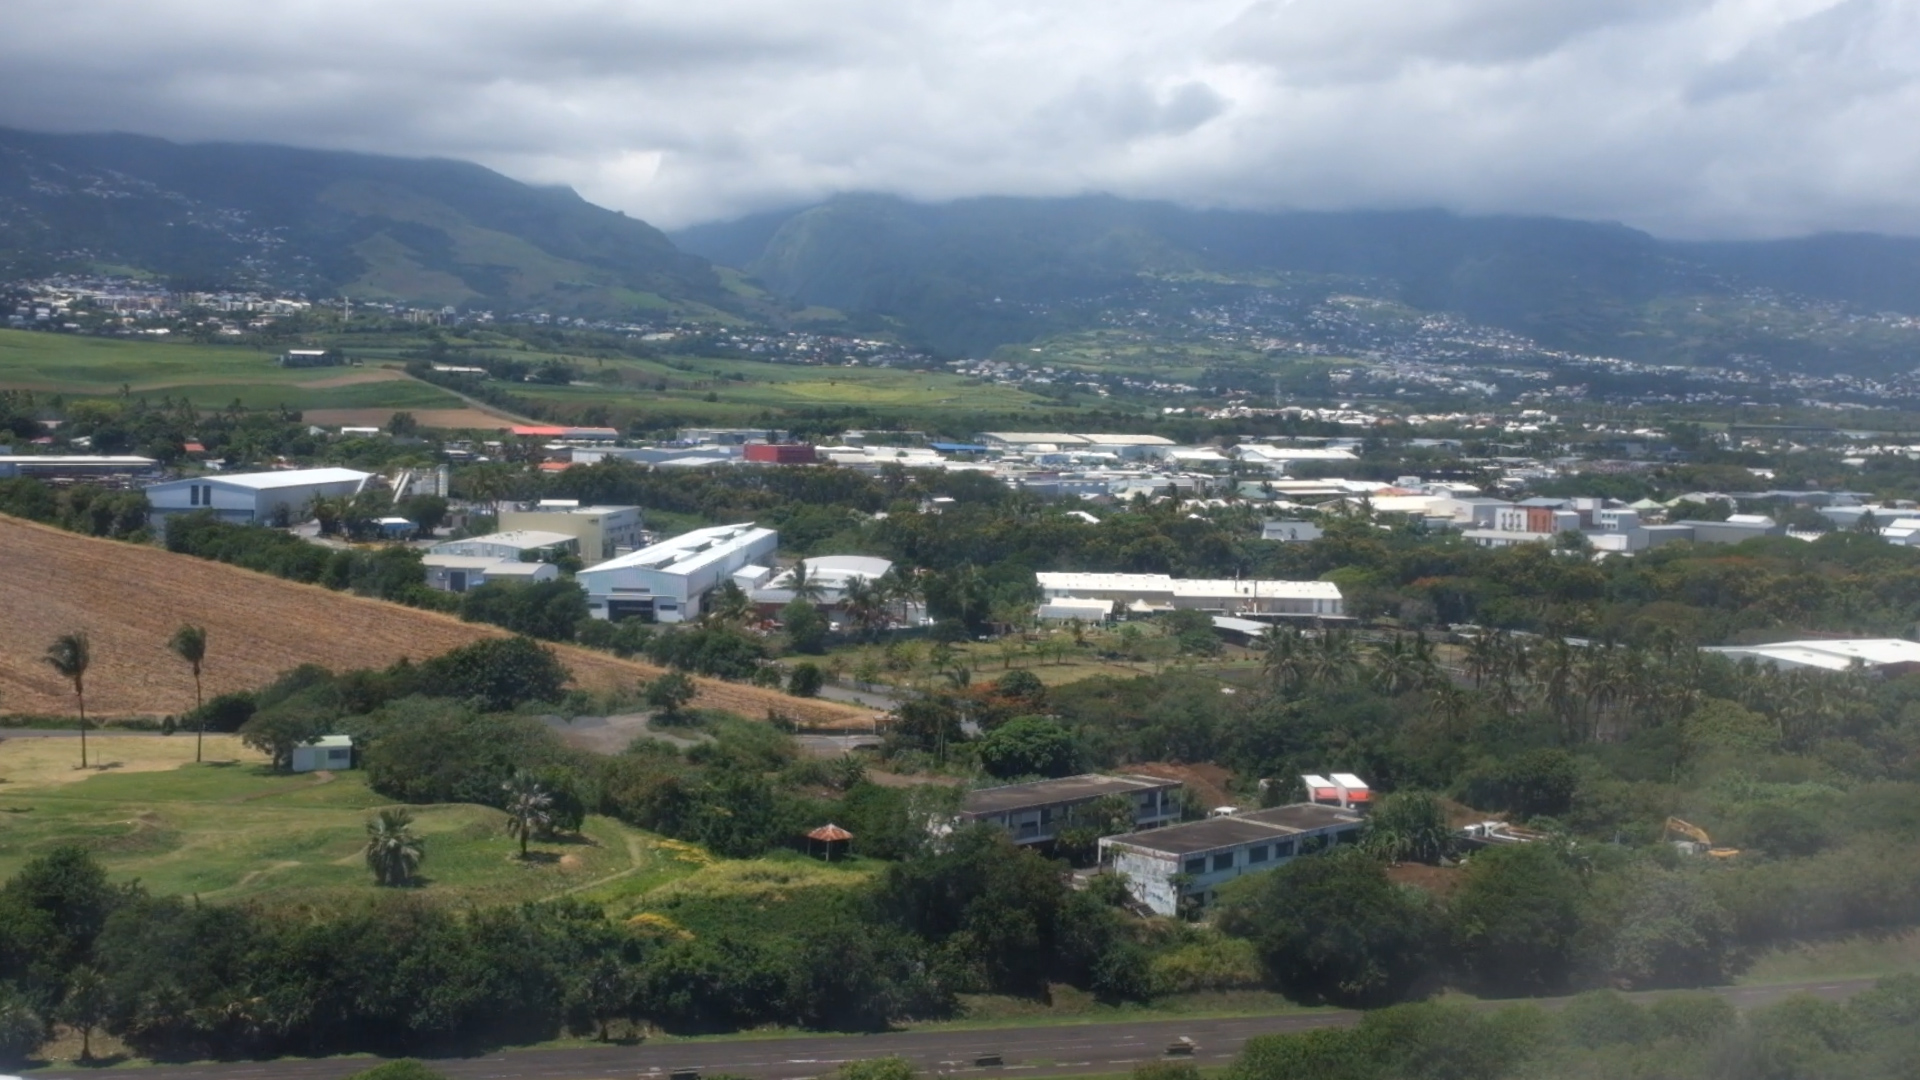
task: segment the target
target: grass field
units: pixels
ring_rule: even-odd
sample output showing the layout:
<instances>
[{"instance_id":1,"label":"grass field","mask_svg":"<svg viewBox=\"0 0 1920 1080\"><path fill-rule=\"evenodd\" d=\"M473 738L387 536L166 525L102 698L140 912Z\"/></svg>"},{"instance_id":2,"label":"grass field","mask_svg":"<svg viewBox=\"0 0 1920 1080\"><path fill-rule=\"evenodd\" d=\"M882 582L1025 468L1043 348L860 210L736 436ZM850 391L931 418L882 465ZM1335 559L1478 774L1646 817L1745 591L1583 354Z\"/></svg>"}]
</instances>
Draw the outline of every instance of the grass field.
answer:
<instances>
[{"instance_id":1,"label":"grass field","mask_svg":"<svg viewBox=\"0 0 1920 1080\"><path fill-rule=\"evenodd\" d=\"M6 330L0 332L0 387L79 396L119 396L123 387L134 397L187 399L203 409L224 408L236 399L247 408L340 409L376 408L422 410L465 408L465 403L454 394L385 369L284 369L274 364L276 353L243 346L204 346L187 343L137 341Z\"/></svg>"},{"instance_id":2,"label":"grass field","mask_svg":"<svg viewBox=\"0 0 1920 1080\"><path fill-rule=\"evenodd\" d=\"M1920 930L1893 933L1863 934L1795 944L1769 950L1759 955L1737 981L1746 985L1759 985L1827 978L1837 979L1881 976L1920 971Z\"/></svg>"},{"instance_id":3,"label":"grass field","mask_svg":"<svg viewBox=\"0 0 1920 1080\"><path fill-rule=\"evenodd\" d=\"M155 894L194 894L210 900L277 899L324 907L377 891L363 862L364 824L375 808L390 802L366 788L362 773L274 775L252 754L209 739L209 763L191 764L192 738L119 736L101 755L150 761L162 753L183 750L188 761L164 772L72 769L78 741L71 738L10 739L0 744L0 774L14 781L0 786L0 878L60 843L84 845L116 879L140 879ZM693 870L657 838L609 819L590 817L579 837L533 844L533 858L523 862L505 828L505 814L481 805L415 806L415 830L426 843L419 894L451 902L513 903L541 899L632 878L658 885ZM41 756L49 743L66 768L84 780L34 784L17 766Z\"/></svg>"},{"instance_id":4,"label":"grass field","mask_svg":"<svg viewBox=\"0 0 1920 1080\"><path fill-rule=\"evenodd\" d=\"M505 631L443 615L304 585L147 546L94 539L0 515L0 564L29 571L0 574L0 610L13 616L0 621L0 711L68 715L74 707L72 688L40 659L55 634L84 629L91 637L93 663L86 684L90 712L102 716L154 716L185 711L195 702L191 673L165 646L169 637L183 621L205 626L210 637L204 680L207 695L259 687L287 670L309 661L336 670L385 667L404 656L418 661ZM718 680L701 679L695 704L761 719L771 708L812 724L857 726L869 723L872 711ZM662 669L571 646L556 646L581 687L599 691L626 688L658 675Z\"/></svg>"}]
</instances>

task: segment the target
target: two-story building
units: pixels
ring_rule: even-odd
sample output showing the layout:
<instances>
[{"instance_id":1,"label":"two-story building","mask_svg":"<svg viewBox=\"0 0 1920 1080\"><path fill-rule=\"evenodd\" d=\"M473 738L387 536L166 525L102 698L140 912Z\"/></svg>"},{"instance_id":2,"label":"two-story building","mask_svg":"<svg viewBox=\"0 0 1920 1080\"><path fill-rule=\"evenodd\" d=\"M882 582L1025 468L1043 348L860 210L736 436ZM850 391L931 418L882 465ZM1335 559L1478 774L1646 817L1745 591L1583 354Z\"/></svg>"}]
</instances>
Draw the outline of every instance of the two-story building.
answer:
<instances>
[{"instance_id":1,"label":"two-story building","mask_svg":"<svg viewBox=\"0 0 1920 1080\"><path fill-rule=\"evenodd\" d=\"M1134 807L1134 829L1154 828L1180 819L1180 781L1147 776L1085 774L1076 776L979 789L966 793L958 819L960 823L986 822L1005 829L1018 844L1033 844L1050 842L1095 802L1115 794L1129 799Z\"/></svg>"},{"instance_id":2,"label":"two-story building","mask_svg":"<svg viewBox=\"0 0 1920 1080\"><path fill-rule=\"evenodd\" d=\"M1178 915L1183 899L1205 906L1215 901L1217 887L1241 876L1270 870L1296 858L1359 840L1364 816L1343 807L1304 803L1175 825L1140 834L1102 838L1099 843L1101 863L1125 877L1129 892L1143 905L1164 916Z\"/></svg>"}]
</instances>

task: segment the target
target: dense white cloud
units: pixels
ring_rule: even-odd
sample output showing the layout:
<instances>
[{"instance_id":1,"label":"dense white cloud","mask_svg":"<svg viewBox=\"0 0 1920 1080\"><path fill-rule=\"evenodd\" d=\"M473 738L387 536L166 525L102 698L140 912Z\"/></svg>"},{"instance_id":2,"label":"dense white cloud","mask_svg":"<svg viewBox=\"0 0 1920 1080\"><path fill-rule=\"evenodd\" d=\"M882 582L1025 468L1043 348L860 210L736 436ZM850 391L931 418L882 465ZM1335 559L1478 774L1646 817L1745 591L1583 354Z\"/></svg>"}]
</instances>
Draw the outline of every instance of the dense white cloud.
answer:
<instances>
[{"instance_id":1,"label":"dense white cloud","mask_svg":"<svg viewBox=\"0 0 1920 1080\"><path fill-rule=\"evenodd\" d=\"M1206 205L1276 208L1443 206L1468 212L1535 212L1621 220L1670 236L1776 235L1831 228L1920 233L1920 0L908 0L549 0L536 4L460 0L12 0L0 44L0 124L47 130L129 130L188 140L242 139L478 160L528 181L569 183L594 200L670 226L860 189L936 199L973 194L1064 194L1098 190Z\"/></svg>"}]
</instances>

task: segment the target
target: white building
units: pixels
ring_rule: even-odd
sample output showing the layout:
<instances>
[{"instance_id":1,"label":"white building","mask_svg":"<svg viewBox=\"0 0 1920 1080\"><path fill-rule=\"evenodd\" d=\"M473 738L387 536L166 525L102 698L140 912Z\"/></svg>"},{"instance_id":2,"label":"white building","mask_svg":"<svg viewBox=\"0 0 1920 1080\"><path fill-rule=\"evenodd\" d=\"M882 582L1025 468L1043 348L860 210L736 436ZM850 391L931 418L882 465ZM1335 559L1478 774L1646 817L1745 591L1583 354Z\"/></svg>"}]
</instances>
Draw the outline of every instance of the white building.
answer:
<instances>
[{"instance_id":1,"label":"white building","mask_svg":"<svg viewBox=\"0 0 1920 1080\"><path fill-rule=\"evenodd\" d=\"M853 555L817 557L801 560L808 580L818 585L820 592L814 599L818 605L833 607L844 601L847 590L854 582L863 581L870 584L890 571L893 564L886 559ZM747 589L754 604L784 606L795 598L793 587L796 582L795 570L789 569L768 577L762 584Z\"/></svg>"},{"instance_id":2,"label":"white building","mask_svg":"<svg viewBox=\"0 0 1920 1080\"><path fill-rule=\"evenodd\" d=\"M1177 916L1183 898L1204 907L1214 901L1219 886L1245 874L1265 872L1297 858L1360 839L1362 815L1340 807L1305 803L1187 823L1136 834L1103 838L1099 842L1101 863L1123 876L1129 892L1141 903L1162 916Z\"/></svg>"},{"instance_id":3,"label":"white building","mask_svg":"<svg viewBox=\"0 0 1920 1080\"><path fill-rule=\"evenodd\" d=\"M494 557L428 553L421 558L426 572L426 583L429 587L456 594L463 593L491 582L527 583L558 579L560 571L556 564L544 562L524 562Z\"/></svg>"},{"instance_id":4,"label":"white building","mask_svg":"<svg viewBox=\"0 0 1920 1080\"><path fill-rule=\"evenodd\" d=\"M519 561L579 553L579 539L575 536L564 532L529 529L518 529L433 544L428 553L432 555L482 557L498 560Z\"/></svg>"},{"instance_id":5,"label":"white building","mask_svg":"<svg viewBox=\"0 0 1920 1080\"><path fill-rule=\"evenodd\" d=\"M1920 669L1920 643L1894 638L1870 639L1822 639L1790 641L1759 645L1708 647L1702 651L1717 653L1736 661L1750 658L1762 664L1783 670L1808 669L1843 672L1857 665L1870 670L1887 669L1900 674Z\"/></svg>"},{"instance_id":6,"label":"white building","mask_svg":"<svg viewBox=\"0 0 1920 1080\"><path fill-rule=\"evenodd\" d=\"M1239 615L1343 616L1343 598L1338 586L1332 582L1235 579L1178 579L1159 574L1043 573L1035 574L1045 605L1064 599L1113 601L1134 612L1188 609Z\"/></svg>"},{"instance_id":7,"label":"white building","mask_svg":"<svg viewBox=\"0 0 1920 1080\"><path fill-rule=\"evenodd\" d=\"M699 617L706 595L744 567L768 562L778 546L778 533L747 523L699 529L580 571L575 578L587 591L592 616L617 621L632 617L673 624Z\"/></svg>"},{"instance_id":8,"label":"white building","mask_svg":"<svg viewBox=\"0 0 1920 1080\"><path fill-rule=\"evenodd\" d=\"M321 468L203 476L157 483L144 488L151 506L150 520L162 531L169 516L208 511L222 521L246 524L293 523L306 520L314 499L356 496L372 478L372 474L345 468Z\"/></svg>"},{"instance_id":9,"label":"white building","mask_svg":"<svg viewBox=\"0 0 1920 1080\"><path fill-rule=\"evenodd\" d=\"M1295 520L1269 520L1262 523L1262 540L1290 543L1310 542L1321 538L1324 530L1317 523Z\"/></svg>"},{"instance_id":10,"label":"white building","mask_svg":"<svg viewBox=\"0 0 1920 1080\"><path fill-rule=\"evenodd\" d=\"M293 749L291 757L291 770L297 773L324 770L345 770L353 767L352 738L346 735L330 735L319 737Z\"/></svg>"}]
</instances>

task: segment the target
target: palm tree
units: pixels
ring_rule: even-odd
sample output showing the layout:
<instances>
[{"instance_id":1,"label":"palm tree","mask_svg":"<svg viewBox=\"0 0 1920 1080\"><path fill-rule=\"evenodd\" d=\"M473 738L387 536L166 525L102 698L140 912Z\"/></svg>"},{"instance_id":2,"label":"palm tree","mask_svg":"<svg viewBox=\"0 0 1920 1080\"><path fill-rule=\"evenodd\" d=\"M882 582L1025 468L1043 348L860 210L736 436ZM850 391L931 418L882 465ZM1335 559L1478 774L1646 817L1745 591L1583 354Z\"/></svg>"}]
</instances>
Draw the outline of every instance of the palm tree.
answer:
<instances>
[{"instance_id":1,"label":"palm tree","mask_svg":"<svg viewBox=\"0 0 1920 1080\"><path fill-rule=\"evenodd\" d=\"M404 808L390 807L379 811L378 815L366 823L367 839L364 859L380 885L403 885L410 881L424 858L424 843L411 831L412 815Z\"/></svg>"},{"instance_id":2,"label":"palm tree","mask_svg":"<svg viewBox=\"0 0 1920 1080\"><path fill-rule=\"evenodd\" d=\"M812 573L804 559L796 563L790 574L788 588L796 599L818 602L827 592L825 585L818 576Z\"/></svg>"},{"instance_id":3,"label":"palm tree","mask_svg":"<svg viewBox=\"0 0 1920 1080\"><path fill-rule=\"evenodd\" d=\"M754 611L752 599L734 581L730 579L722 583L716 593L717 597L710 615L717 621L737 625L746 623Z\"/></svg>"},{"instance_id":4,"label":"palm tree","mask_svg":"<svg viewBox=\"0 0 1920 1080\"><path fill-rule=\"evenodd\" d=\"M204 627L183 623L169 641L169 648L190 666L196 687L196 762L201 762L205 719L201 711L203 705L202 680L202 665L206 655L207 633Z\"/></svg>"},{"instance_id":5,"label":"palm tree","mask_svg":"<svg viewBox=\"0 0 1920 1080\"><path fill-rule=\"evenodd\" d=\"M1374 650L1372 681L1381 692L1393 697L1397 697L1424 684L1425 674L1421 668L1416 650L1409 645L1406 639L1396 635Z\"/></svg>"},{"instance_id":6,"label":"palm tree","mask_svg":"<svg viewBox=\"0 0 1920 1080\"><path fill-rule=\"evenodd\" d=\"M1273 625L1261 636L1262 670L1276 687L1291 690L1297 689L1305 675L1303 641L1299 631L1291 627Z\"/></svg>"},{"instance_id":7,"label":"palm tree","mask_svg":"<svg viewBox=\"0 0 1920 1080\"><path fill-rule=\"evenodd\" d=\"M505 809L509 817L508 832L519 839L521 859L526 859L529 840L537 832L544 832L550 825L552 818L552 797L537 780L523 770L501 785L508 797Z\"/></svg>"},{"instance_id":8,"label":"palm tree","mask_svg":"<svg viewBox=\"0 0 1920 1080\"><path fill-rule=\"evenodd\" d=\"M90 646L86 631L75 631L60 636L49 646L43 659L63 677L72 682L78 703L81 758L80 768L87 768L87 748L86 739L87 723L84 698L84 676L90 664Z\"/></svg>"},{"instance_id":9,"label":"palm tree","mask_svg":"<svg viewBox=\"0 0 1920 1080\"><path fill-rule=\"evenodd\" d=\"M1321 631L1320 635L1309 651L1308 670L1311 681L1324 688L1332 688L1344 686L1351 682L1358 669L1359 658L1354 639L1350 632L1329 629Z\"/></svg>"},{"instance_id":10,"label":"palm tree","mask_svg":"<svg viewBox=\"0 0 1920 1080\"><path fill-rule=\"evenodd\" d=\"M883 625L887 617L884 599L877 585L864 578L855 577L850 579L844 591L843 606L848 619L861 629L862 636L870 639L876 627Z\"/></svg>"}]
</instances>

